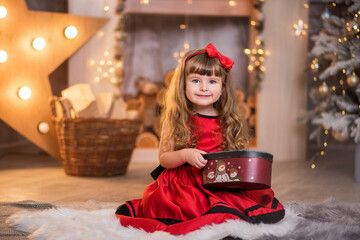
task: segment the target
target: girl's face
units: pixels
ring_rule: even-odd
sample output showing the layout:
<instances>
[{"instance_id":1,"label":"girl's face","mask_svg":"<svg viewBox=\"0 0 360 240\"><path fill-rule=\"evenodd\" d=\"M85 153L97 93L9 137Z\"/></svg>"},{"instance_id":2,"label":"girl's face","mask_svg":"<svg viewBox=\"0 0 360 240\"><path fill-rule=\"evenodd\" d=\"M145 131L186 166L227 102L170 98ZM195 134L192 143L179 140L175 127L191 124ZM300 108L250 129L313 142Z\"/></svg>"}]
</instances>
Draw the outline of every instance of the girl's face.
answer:
<instances>
[{"instance_id":1,"label":"girl's face","mask_svg":"<svg viewBox=\"0 0 360 240\"><path fill-rule=\"evenodd\" d=\"M214 75L213 76L201 75L194 73L192 73L187 76L186 81L186 96L188 100L192 103L195 111L200 114L207 115L216 115L218 114L213 106L214 103L218 101L221 95L222 91L222 79Z\"/></svg>"}]
</instances>

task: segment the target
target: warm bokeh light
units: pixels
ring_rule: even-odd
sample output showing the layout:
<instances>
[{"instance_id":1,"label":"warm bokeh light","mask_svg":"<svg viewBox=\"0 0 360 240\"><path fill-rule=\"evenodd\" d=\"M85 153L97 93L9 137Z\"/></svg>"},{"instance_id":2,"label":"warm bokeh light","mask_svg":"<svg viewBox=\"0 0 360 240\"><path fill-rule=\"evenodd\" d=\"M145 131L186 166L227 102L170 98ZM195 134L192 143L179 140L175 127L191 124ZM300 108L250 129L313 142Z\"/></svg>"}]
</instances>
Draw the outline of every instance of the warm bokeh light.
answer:
<instances>
[{"instance_id":1,"label":"warm bokeh light","mask_svg":"<svg viewBox=\"0 0 360 240\"><path fill-rule=\"evenodd\" d=\"M140 4L148 5L150 2L150 0L140 0Z\"/></svg>"},{"instance_id":2,"label":"warm bokeh light","mask_svg":"<svg viewBox=\"0 0 360 240\"><path fill-rule=\"evenodd\" d=\"M8 56L6 52L7 51L1 50L0 51L0 63L3 63L7 61Z\"/></svg>"},{"instance_id":3,"label":"warm bokeh light","mask_svg":"<svg viewBox=\"0 0 360 240\"><path fill-rule=\"evenodd\" d=\"M7 14L7 9L5 7L1 6L0 7L0 18L5 18Z\"/></svg>"},{"instance_id":4,"label":"warm bokeh light","mask_svg":"<svg viewBox=\"0 0 360 240\"><path fill-rule=\"evenodd\" d=\"M90 61L89 59L89 64L90 66L94 66L96 64L95 60L91 59Z\"/></svg>"},{"instance_id":5,"label":"warm bokeh light","mask_svg":"<svg viewBox=\"0 0 360 240\"><path fill-rule=\"evenodd\" d=\"M44 39L40 37L38 37L34 39L32 43L33 48L37 50L41 50L44 49L46 44Z\"/></svg>"},{"instance_id":6,"label":"warm bokeh light","mask_svg":"<svg viewBox=\"0 0 360 240\"><path fill-rule=\"evenodd\" d=\"M120 61L116 63L116 67L119 68L123 66L123 65L122 61Z\"/></svg>"},{"instance_id":7,"label":"warm bokeh light","mask_svg":"<svg viewBox=\"0 0 360 240\"><path fill-rule=\"evenodd\" d=\"M18 95L21 99L26 100L30 98L31 96L31 89L28 87L21 87L18 92Z\"/></svg>"},{"instance_id":8,"label":"warm bokeh light","mask_svg":"<svg viewBox=\"0 0 360 240\"><path fill-rule=\"evenodd\" d=\"M186 41L184 43L184 49L189 49L190 48L190 44Z\"/></svg>"},{"instance_id":9,"label":"warm bokeh light","mask_svg":"<svg viewBox=\"0 0 360 240\"><path fill-rule=\"evenodd\" d=\"M76 27L74 26L68 26L64 31L64 33L66 37L66 38L70 39L74 39L77 36L78 32Z\"/></svg>"},{"instance_id":10,"label":"warm bokeh light","mask_svg":"<svg viewBox=\"0 0 360 240\"><path fill-rule=\"evenodd\" d=\"M99 36L97 37L101 37L100 38L105 36L105 32L103 31L99 31L97 35Z\"/></svg>"},{"instance_id":11,"label":"warm bokeh light","mask_svg":"<svg viewBox=\"0 0 360 240\"><path fill-rule=\"evenodd\" d=\"M245 50L244 48L244 53L248 55L249 54L251 53L251 50L247 48Z\"/></svg>"}]
</instances>

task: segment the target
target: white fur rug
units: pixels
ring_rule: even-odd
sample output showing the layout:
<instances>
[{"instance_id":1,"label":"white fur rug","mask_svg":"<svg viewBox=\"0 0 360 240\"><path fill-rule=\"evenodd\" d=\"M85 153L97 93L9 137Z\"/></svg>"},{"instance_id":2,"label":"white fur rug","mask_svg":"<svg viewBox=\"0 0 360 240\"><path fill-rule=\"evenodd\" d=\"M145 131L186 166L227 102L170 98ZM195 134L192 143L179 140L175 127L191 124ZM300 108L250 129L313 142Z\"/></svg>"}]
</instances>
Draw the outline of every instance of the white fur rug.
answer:
<instances>
[{"instance_id":1,"label":"white fur rug","mask_svg":"<svg viewBox=\"0 0 360 240\"><path fill-rule=\"evenodd\" d=\"M102 239L111 240L127 239L156 240L215 240L224 238L228 236L237 237L246 240L250 240L269 235L281 237L292 231L303 218L297 215L291 206L287 204L285 218L276 224L250 224L246 222L237 220L230 220L222 224L207 226L185 235L178 235L176 236L160 231L152 233L148 233L142 230L121 226L114 214L115 209L85 210L66 208L55 208L39 211L19 211L7 219L6 223L18 230L30 233L29 239L43 240L47 239L66 240L70 239L75 240L85 239L88 240Z\"/></svg>"}]
</instances>

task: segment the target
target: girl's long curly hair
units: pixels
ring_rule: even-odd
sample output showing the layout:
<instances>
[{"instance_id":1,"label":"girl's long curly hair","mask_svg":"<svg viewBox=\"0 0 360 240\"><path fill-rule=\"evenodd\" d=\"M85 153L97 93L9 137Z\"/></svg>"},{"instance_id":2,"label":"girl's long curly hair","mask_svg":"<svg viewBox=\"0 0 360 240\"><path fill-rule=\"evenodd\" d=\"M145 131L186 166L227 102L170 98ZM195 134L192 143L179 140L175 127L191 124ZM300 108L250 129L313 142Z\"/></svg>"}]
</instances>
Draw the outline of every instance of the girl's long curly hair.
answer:
<instances>
[{"instance_id":1,"label":"girl's long curly hair","mask_svg":"<svg viewBox=\"0 0 360 240\"><path fill-rule=\"evenodd\" d=\"M218 101L214 103L214 107L219 113L218 117L224 142L221 147L222 150L236 150L248 148L248 129L246 124L239 111L235 86L229 72L224 68L216 57L210 57L205 53L201 53L193 56L186 61L188 57L197 52L206 50L204 49L196 49L186 53L177 67L165 96L165 105L162 112L161 119L161 125L166 131L161 137L161 141L165 151L170 151L170 141L174 138L175 150L177 150L188 147L190 139L195 139L193 135L193 128L189 117L195 114L192 103L187 99L185 89L186 78L189 74L193 73L210 76L214 75L222 78L222 93ZM195 147L194 144L190 147Z\"/></svg>"}]
</instances>

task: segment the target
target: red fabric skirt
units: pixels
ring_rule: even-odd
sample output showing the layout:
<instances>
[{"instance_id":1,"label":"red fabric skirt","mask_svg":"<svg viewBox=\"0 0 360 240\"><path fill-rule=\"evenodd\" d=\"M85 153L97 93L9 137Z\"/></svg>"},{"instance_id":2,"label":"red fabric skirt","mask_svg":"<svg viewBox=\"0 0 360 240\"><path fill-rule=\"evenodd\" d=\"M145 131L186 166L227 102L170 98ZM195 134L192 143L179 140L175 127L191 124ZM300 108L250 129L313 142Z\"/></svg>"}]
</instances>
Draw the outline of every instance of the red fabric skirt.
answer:
<instances>
[{"instance_id":1,"label":"red fabric skirt","mask_svg":"<svg viewBox=\"0 0 360 240\"><path fill-rule=\"evenodd\" d=\"M261 190L241 191L209 191L202 186L202 177L201 170L190 166L182 166L174 169L165 169L156 180L146 187L142 199L137 199L128 201L117 209L116 215L120 222L124 226L130 226L143 229L148 232L163 231L173 234L185 234L198 229L206 225L222 223L229 219L239 219L253 223L276 223L284 217L285 211L281 203L274 196L272 189Z\"/></svg>"}]
</instances>

